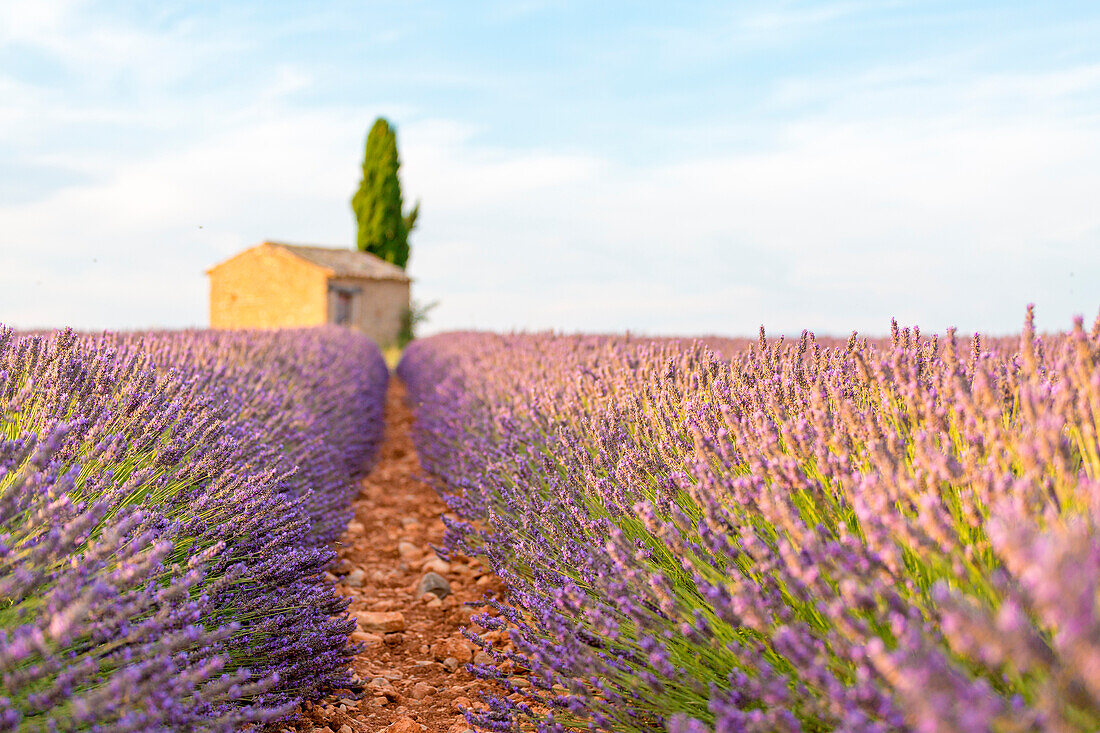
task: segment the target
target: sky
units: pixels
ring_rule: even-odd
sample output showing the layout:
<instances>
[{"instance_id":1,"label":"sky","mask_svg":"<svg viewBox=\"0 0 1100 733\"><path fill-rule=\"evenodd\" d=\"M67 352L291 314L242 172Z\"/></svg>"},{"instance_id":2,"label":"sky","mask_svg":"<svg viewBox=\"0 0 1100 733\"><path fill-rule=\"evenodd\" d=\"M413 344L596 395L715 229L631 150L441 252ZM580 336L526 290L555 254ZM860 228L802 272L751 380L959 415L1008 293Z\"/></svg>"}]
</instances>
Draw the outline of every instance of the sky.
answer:
<instances>
[{"instance_id":1,"label":"sky","mask_svg":"<svg viewBox=\"0 0 1100 733\"><path fill-rule=\"evenodd\" d=\"M1092 322L1100 304L1100 4L1045 1L595 2L584 0L333 2L100 2L76 0L0 0L0 322L20 328L69 325L86 330L202 326L208 321L206 268L263 239L351 247L356 231L348 200L358 186L365 133L379 114L397 124L405 201L422 201L409 267L417 302L438 302L424 333L467 328L731 335L756 333L885 333L891 318L941 333L948 327L993 334L1019 331L1028 302L1036 304L1039 329L1065 329L1077 314Z\"/></svg>"}]
</instances>

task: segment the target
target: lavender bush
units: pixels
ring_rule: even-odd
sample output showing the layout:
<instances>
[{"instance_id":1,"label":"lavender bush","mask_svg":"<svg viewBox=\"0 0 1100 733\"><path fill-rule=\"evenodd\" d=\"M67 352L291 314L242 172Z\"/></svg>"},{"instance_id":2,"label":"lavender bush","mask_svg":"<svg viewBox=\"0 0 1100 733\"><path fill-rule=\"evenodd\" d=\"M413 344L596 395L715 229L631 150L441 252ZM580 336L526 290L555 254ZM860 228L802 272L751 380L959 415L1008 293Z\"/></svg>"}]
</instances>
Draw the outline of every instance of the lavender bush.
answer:
<instances>
[{"instance_id":1,"label":"lavender bush","mask_svg":"<svg viewBox=\"0 0 1100 733\"><path fill-rule=\"evenodd\" d=\"M411 344L399 368L414 406L420 457L457 518L449 521L447 541L452 550L485 556L510 586L510 597L482 625L509 628L514 652L483 643L503 665L473 667L480 676L499 679L502 693L469 720L483 730L748 731L1093 731L1100 727L1100 321L1087 333L1078 319L1070 333L1038 337L1030 315L1019 339L929 338L895 326L890 341L819 344L810 333L793 343L760 341L721 356L705 344L609 337L451 333Z\"/></svg>"},{"instance_id":2,"label":"lavender bush","mask_svg":"<svg viewBox=\"0 0 1100 733\"><path fill-rule=\"evenodd\" d=\"M370 340L336 329L271 332L198 332L79 336L69 331L46 336L18 336L6 328L0 334L0 730L227 731L284 717L299 701L347 681L352 621L320 573L333 556L329 545L346 521L356 473L364 469L381 434L386 368Z\"/></svg>"}]
</instances>

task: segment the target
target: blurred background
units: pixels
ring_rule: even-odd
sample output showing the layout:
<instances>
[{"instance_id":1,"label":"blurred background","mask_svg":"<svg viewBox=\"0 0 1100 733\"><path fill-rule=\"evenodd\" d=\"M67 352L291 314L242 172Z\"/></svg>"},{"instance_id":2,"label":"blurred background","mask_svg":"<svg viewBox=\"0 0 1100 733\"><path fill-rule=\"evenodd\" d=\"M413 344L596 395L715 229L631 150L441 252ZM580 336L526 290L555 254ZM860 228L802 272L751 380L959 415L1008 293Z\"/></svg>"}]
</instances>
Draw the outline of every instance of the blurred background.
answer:
<instances>
[{"instance_id":1,"label":"blurred background","mask_svg":"<svg viewBox=\"0 0 1100 733\"><path fill-rule=\"evenodd\" d=\"M1065 328L1075 312L1093 320L1100 295L1100 5L1081 2L537 2L109 2L0 0L0 321L21 328L68 325L86 329L201 326L207 323L206 268L263 239L352 247L356 229L349 201L359 181L364 138L374 118L383 114L397 126L405 201L422 201L409 264L416 300L440 302L421 333L462 328L752 334L761 323L771 332L884 333L892 316L924 330L1018 331L1028 302L1037 303L1039 328Z\"/></svg>"}]
</instances>

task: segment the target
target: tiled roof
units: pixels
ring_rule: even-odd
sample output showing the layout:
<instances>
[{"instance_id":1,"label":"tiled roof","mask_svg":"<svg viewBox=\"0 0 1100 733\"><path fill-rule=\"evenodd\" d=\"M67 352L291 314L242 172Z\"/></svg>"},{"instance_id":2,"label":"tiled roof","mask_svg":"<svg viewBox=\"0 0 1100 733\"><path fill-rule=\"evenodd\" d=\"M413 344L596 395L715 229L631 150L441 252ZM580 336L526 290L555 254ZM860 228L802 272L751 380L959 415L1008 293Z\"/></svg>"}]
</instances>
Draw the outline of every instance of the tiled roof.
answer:
<instances>
[{"instance_id":1,"label":"tiled roof","mask_svg":"<svg viewBox=\"0 0 1100 733\"><path fill-rule=\"evenodd\" d=\"M297 245L265 241L265 245L275 246L332 272L334 277L357 277L375 279L406 281L410 279L403 269L372 254L352 249Z\"/></svg>"}]
</instances>

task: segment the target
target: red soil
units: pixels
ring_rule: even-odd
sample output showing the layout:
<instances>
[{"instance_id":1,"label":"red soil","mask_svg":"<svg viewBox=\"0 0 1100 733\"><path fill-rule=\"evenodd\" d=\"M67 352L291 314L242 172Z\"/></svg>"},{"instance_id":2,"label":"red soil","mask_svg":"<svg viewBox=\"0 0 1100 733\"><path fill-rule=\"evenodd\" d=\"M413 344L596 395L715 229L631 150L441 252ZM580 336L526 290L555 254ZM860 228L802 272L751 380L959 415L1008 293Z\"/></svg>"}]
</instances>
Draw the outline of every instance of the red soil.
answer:
<instances>
[{"instance_id":1,"label":"red soil","mask_svg":"<svg viewBox=\"0 0 1100 733\"><path fill-rule=\"evenodd\" d=\"M304 705L299 719L282 730L345 733L375 732L412 733L423 731L458 733L469 728L459 711L459 705L480 707L479 692L489 688L464 669L477 649L458 632L478 610L462 604L502 592L501 581L475 560L454 556L449 563L439 559L429 545L441 545L444 528L439 517L446 509L436 492L415 478L421 471L410 435L412 416L404 401L405 387L394 378L387 397L385 438L375 467L365 479L355 505L355 516L342 540L336 574L338 592L353 599L349 611L360 620L352 639L367 645L354 662L353 668L364 688L359 692L342 690L321 703ZM441 600L431 596L416 598L416 585L429 569L440 574L450 583L451 594ZM356 587L356 568L362 571L362 587Z\"/></svg>"}]
</instances>

